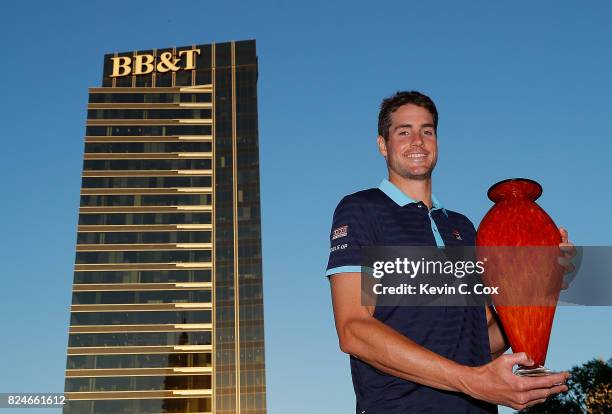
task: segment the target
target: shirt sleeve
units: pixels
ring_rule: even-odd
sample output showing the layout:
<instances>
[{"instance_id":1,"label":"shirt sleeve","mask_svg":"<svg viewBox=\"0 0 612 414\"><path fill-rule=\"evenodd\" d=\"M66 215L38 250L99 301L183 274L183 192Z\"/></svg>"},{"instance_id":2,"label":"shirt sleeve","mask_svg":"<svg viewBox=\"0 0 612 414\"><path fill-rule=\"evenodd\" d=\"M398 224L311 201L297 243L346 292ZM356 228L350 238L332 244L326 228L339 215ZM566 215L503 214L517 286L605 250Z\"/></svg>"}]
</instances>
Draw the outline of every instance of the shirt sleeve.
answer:
<instances>
[{"instance_id":1,"label":"shirt sleeve","mask_svg":"<svg viewBox=\"0 0 612 414\"><path fill-rule=\"evenodd\" d=\"M349 195L340 201L334 213L332 227L330 235L330 251L326 274L328 277L338 273L351 272L361 272L361 246L373 245L372 240L368 217L365 213L366 209L364 205Z\"/></svg>"}]
</instances>

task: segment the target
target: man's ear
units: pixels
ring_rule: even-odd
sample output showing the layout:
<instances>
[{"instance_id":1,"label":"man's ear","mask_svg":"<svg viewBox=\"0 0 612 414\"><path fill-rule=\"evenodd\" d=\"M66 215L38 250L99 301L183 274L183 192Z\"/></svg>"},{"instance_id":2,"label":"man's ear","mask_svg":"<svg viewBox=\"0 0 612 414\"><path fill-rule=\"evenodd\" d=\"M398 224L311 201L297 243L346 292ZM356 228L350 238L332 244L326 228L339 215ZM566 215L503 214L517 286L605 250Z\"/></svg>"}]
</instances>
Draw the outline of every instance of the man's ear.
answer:
<instances>
[{"instance_id":1,"label":"man's ear","mask_svg":"<svg viewBox=\"0 0 612 414\"><path fill-rule=\"evenodd\" d=\"M385 138L379 135L377 138L377 143L379 151L384 158L386 159L387 157L387 149L386 142Z\"/></svg>"}]
</instances>

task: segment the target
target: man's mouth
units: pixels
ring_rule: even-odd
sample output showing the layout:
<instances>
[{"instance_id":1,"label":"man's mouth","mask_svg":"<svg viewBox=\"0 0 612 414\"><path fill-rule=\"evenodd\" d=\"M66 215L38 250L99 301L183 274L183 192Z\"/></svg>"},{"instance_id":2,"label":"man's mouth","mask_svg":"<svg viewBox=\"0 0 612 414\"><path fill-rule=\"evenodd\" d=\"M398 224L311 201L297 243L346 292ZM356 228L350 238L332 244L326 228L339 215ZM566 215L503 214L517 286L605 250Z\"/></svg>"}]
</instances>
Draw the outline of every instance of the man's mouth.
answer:
<instances>
[{"instance_id":1,"label":"man's mouth","mask_svg":"<svg viewBox=\"0 0 612 414\"><path fill-rule=\"evenodd\" d=\"M410 154L406 154L405 157L411 159L416 160L420 160L426 158L428 154L424 153L408 153Z\"/></svg>"}]
</instances>

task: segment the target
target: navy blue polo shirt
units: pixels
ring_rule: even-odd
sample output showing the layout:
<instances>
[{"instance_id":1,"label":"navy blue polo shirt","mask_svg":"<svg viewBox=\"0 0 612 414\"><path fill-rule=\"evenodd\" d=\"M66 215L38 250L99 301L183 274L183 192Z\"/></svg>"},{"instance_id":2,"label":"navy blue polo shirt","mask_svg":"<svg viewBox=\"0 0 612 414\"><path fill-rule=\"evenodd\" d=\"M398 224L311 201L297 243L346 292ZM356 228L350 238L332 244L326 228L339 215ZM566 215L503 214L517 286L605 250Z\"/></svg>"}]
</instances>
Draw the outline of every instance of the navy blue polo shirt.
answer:
<instances>
[{"instance_id":1,"label":"navy blue polo shirt","mask_svg":"<svg viewBox=\"0 0 612 414\"><path fill-rule=\"evenodd\" d=\"M341 273L361 271L360 247L365 246L443 246L474 245L476 232L474 226L468 218L463 215L443 208L438 199L433 195L431 210L422 202L411 199L385 178L379 187L358 192L344 197L335 210L330 238L331 246L326 275L331 276ZM485 311L484 307L389 307L377 306L374 311L374 317L424 347L458 363L470 366L484 365L491 360ZM382 372L351 355L350 360L353 383L356 396L356 414L403 414L430 413L434 414L487 413L497 413L497 406L476 400L464 394L443 391L399 378Z\"/></svg>"}]
</instances>

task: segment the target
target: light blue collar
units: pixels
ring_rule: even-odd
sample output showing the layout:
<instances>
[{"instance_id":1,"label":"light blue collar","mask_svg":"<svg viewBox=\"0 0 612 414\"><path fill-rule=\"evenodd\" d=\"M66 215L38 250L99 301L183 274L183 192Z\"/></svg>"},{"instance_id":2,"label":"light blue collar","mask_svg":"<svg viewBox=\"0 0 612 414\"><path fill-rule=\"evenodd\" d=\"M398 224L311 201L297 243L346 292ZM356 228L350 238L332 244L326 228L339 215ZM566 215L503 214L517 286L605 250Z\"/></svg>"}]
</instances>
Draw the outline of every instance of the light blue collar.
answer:
<instances>
[{"instance_id":1,"label":"light blue collar","mask_svg":"<svg viewBox=\"0 0 612 414\"><path fill-rule=\"evenodd\" d=\"M402 207L408 204L413 203L417 203L418 201L413 199L404 193L396 186L387 179L383 179L378 188L390 198L397 204ZM432 210L441 209L445 215L448 215L446 211L442 206L438 198L432 193Z\"/></svg>"}]
</instances>

